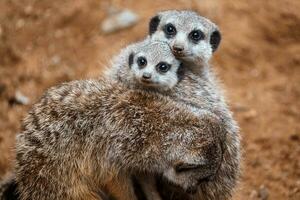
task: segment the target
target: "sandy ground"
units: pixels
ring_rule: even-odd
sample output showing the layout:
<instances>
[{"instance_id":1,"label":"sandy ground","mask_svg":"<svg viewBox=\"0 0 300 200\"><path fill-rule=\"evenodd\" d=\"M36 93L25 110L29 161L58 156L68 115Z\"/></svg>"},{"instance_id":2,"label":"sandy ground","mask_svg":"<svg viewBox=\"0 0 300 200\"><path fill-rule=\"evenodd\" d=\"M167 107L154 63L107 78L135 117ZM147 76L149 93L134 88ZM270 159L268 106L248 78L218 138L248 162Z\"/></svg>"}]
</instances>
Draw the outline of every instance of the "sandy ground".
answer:
<instances>
[{"instance_id":1,"label":"sandy ground","mask_svg":"<svg viewBox=\"0 0 300 200\"><path fill-rule=\"evenodd\" d=\"M21 121L31 105L17 105L14 94L18 91L30 98L30 104L35 102L47 87L69 80L97 77L109 61L112 55L117 53L119 49L129 43L142 38L146 35L149 18L158 10L191 8L198 11L218 24L223 34L223 41L212 62L224 84L231 107L241 127L241 134L243 138L243 176L235 195L234 200L255 199L300 200L300 12L300 1L292 0L263 1L259 0L246 1L196 0L192 1L180 0L160 0L142 1L128 0L124 1L116 0L111 2L115 7L133 9L139 14L141 18L138 24L132 28L109 35L101 34L100 25L105 16L108 2L99 0L66 0L62 1L16 0L0 0L0 176L12 168L14 156L15 135L19 132Z\"/></svg>"}]
</instances>

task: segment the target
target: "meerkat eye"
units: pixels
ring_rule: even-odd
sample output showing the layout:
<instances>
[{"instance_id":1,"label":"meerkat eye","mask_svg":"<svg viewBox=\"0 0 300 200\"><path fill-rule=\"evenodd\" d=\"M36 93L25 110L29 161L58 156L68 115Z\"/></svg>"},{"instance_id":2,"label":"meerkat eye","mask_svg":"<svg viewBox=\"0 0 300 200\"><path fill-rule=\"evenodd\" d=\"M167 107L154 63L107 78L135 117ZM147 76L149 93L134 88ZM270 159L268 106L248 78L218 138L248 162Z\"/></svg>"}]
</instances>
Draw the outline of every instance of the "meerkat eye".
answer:
<instances>
[{"instance_id":1,"label":"meerkat eye","mask_svg":"<svg viewBox=\"0 0 300 200\"><path fill-rule=\"evenodd\" d=\"M202 31L198 30L196 30L192 31L189 35L189 37L192 41L197 42L204 39L205 37L204 33Z\"/></svg>"},{"instance_id":2,"label":"meerkat eye","mask_svg":"<svg viewBox=\"0 0 300 200\"><path fill-rule=\"evenodd\" d=\"M142 68L146 66L147 65L147 61L145 57L140 57L137 59L137 63L140 68Z\"/></svg>"},{"instance_id":3,"label":"meerkat eye","mask_svg":"<svg viewBox=\"0 0 300 200\"><path fill-rule=\"evenodd\" d=\"M172 66L164 62L159 63L156 67L157 71L162 73L166 73L171 67Z\"/></svg>"},{"instance_id":4,"label":"meerkat eye","mask_svg":"<svg viewBox=\"0 0 300 200\"><path fill-rule=\"evenodd\" d=\"M164 30L165 34L169 36L173 36L176 35L177 32L176 29L173 24L169 23L170 24L165 25Z\"/></svg>"}]
</instances>

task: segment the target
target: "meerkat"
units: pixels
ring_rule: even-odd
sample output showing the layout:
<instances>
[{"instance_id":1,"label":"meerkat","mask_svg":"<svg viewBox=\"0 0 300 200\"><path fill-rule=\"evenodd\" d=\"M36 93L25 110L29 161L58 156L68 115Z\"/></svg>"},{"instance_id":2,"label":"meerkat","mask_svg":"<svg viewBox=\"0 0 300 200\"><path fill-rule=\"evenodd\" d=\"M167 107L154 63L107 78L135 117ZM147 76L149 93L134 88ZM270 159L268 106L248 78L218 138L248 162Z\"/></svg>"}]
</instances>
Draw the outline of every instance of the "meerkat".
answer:
<instances>
[{"instance_id":1,"label":"meerkat","mask_svg":"<svg viewBox=\"0 0 300 200\"><path fill-rule=\"evenodd\" d=\"M170 45L174 55L184 63L185 75L180 83L175 87L171 96L178 101L188 105L195 114L202 116L207 112L214 113L222 123L223 128L227 130L226 137L224 143L224 150L223 161L219 171L219 176L215 177L215 181L210 184L200 185L200 189L196 194L194 199L229 199L238 179L240 171L240 140L238 130L238 126L231 113L224 98L222 90L219 86L215 74L209 64L209 60L218 47L221 41L221 34L218 27L208 19L203 17L192 11L178 11L174 10L159 13L149 21L149 35L152 40L158 40L167 42Z\"/></svg>"},{"instance_id":2,"label":"meerkat","mask_svg":"<svg viewBox=\"0 0 300 200\"><path fill-rule=\"evenodd\" d=\"M66 83L49 89L33 107L23 122L21 134L17 135L16 150L16 164L15 173L18 193L21 200L37 199L42 200L48 200L64 199L68 200L99 199L137 199L131 187L121 186L120 191L128 190L126 194L115 194L106 190L116 180L120 182L131 179L132 174L141 174L146 173L159 175L169 182L187 191L193 191L201 181L213 176L218 172L223 155L223 141L227 131L221 127L218 117L213 114L200 117L188 112L185 105L174 101L170 98L155 90L159 85L155 81L164 79L153 79L153 83L144 83L150 90L132 88L132 82L127 82L125 77L115 81L104 78L96 80L85 80ZM169 48L169 53L164 52L170 47L162 42L156 42L150 45L157 52L154 56L148 57L147 51L154 51L147 47L128 56L128 63L124 63L124 68L130 69L138 66L140 70L149 68L155 71L162 61L170 66L168 72L172 73L177 76L180 63L173 55ZM139 59L142 55L147 61L148 65L144 66ZM171 87L161 84L165 90L175 88L176 84ZM140 72L133 75L139 77ZM137 83L143 83L137 79ZM110 193L112 197L105 194Z\"/></svg>"},{"instance_id":3,"label":"meerkat","mask_svg":"<svg viewBox=\"0 0 300 200\"><path fill-rule=\"evenodd\" d=\"M149 36L145 40L156 41L163 41L169 44L174 55L183 62L183 68L184 74L180 82L165 94L174 101L187 106L188 110L201 118L210 115L215 115L219 120L220 126L226 130L226 136L223 142L223 160L217 174L208 182L203 182L199 184L198 191L193 195L182 192L176 187L163 179L157 178L156 189L160 194L163 199L195 199L199 200L212 199L230 199L240 173L240 137L238 131L238 126L231 113L224 98L224 96L213 71L209 65L209 61L213 54L217 49L221 41L221 35L217 26L209 20L192 11L182 11L172 10L170 11L164 11L159 13L150 20L149 27ZM137 43L126 47L119 55L115 57L112 68L116 67L116 69L112 69L108 71L108 76L119 79L118 68L122 68L122 63L126 62L125 58L130 54L131 48L135 48L141 44ZM139 180L144 187L155 188L143 180ZM154 176L150 173L149 177Z\"/></svg>"},{"instance_id":4,"label":"meerkat","mask_svg":"<svg viewBox=\"0 0 300 200\"><path fill-rule=\"evenodd\" d=\"M128 63L129 67L125 66L118 68L117 75L119 81L131 88L152 91L162 92L166 92L172 89L181 79L183 74L182 65L180 61L176 59L167 43L159 41L152 41L146 40L139 43L139 46L135 44L135 48L130 48L130 52L126 59ZM155 49L159 46L159 52Z\"/></svg>"}]
</instances>

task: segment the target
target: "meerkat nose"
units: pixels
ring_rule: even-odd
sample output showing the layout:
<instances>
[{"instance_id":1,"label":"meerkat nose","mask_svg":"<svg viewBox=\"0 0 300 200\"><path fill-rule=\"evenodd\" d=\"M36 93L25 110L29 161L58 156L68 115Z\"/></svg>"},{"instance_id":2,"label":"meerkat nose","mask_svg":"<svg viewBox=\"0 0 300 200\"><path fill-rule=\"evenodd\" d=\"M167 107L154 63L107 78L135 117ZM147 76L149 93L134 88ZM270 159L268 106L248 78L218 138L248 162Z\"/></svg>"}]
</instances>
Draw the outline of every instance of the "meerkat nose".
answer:
<instances>
[{"instance_id":1,"label":"meerkat nose","mask_svg":"<svg viewBox=\"0 0 300 200\"><path fill-rule=\"evenodd\" d=\"M184 47L180 45L174 45L173 48L174 51L181 52L184 50Z\"/></svg>"},{"instance_id":2,"label":"meerkat nose","mask_svg":"<svg viewBox=\"0 0 300 200\"><path fill-rule=\"evenodd\" d=\"M146 79L150 79L151 77L151 73L144 72L142 76L142 78Z\"/></svg>"}]
</instances>

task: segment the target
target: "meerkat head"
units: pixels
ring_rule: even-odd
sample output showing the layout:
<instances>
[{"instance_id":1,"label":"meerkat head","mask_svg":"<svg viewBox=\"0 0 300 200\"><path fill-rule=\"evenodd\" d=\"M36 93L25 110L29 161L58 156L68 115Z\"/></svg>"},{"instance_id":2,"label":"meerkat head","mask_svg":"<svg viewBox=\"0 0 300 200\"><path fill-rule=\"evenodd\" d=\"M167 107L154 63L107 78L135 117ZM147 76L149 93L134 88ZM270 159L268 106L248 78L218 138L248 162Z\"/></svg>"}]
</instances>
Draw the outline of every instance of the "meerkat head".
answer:
<instances>
[{"instance_id":1,"label":"meerkat head","mask_svg":"<svg viewBox=\"0 0 300 200\"><path fill-rule=\"evenodd\" d=\"M196 61L204 63L208 62L212 55L217 49L220 43L221 39L221 35L217 26L209 20L199 15L195 12L191 11L182 11L173 10L169 11L164 11L159 13L150 20L149 27L149 34L151 39L154 40L166 41L170 46L174 55L181 60L186 61L194 62Z\"/></svg>"},{"instance_id":2,"label":"meerkat head","mask_svg":"<svg viewBox=\"0 0 300 200\"><path fill-rule=\"evenodd\" d=\"M164 42L159 41L151 42L147 43L136 50L131 52L128 58L128 62L130 70L132 80L134 83L144 87L167 90L173 87L179 82L181 74L181 65L180 61L176 59L171 50L168 44Z\"/></svg>"}]
</instances>

